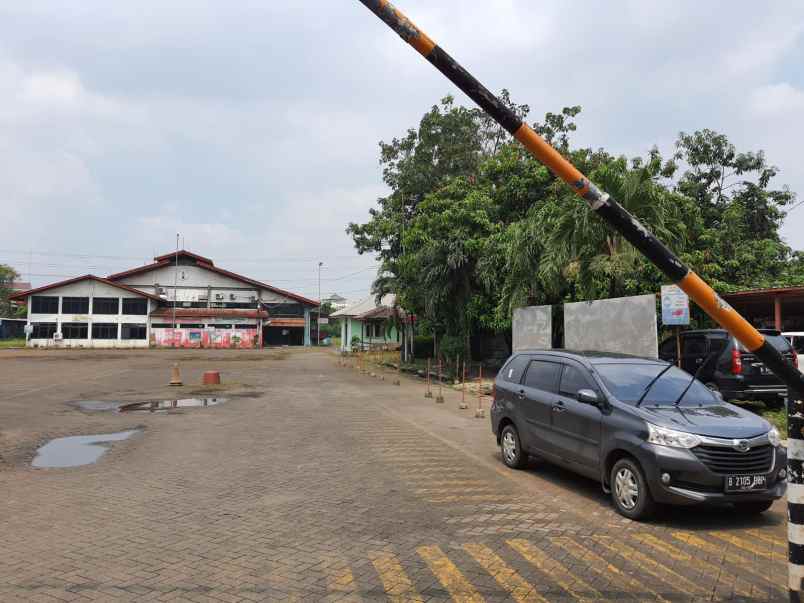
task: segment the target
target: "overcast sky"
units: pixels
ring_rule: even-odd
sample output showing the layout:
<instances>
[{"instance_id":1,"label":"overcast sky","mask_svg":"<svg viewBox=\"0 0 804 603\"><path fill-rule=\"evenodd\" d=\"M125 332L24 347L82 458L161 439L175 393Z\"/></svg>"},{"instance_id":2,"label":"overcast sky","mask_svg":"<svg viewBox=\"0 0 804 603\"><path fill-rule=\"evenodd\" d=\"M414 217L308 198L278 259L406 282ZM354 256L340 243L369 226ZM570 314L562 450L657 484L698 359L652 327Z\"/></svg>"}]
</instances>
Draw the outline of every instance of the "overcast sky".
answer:
<instances>
[{"instance_id":1,"label":"overcast sky","mask_svg":"<svg viewBox=\"0 0 804 603\"><path fill-rule=\"evenodd\" d=\"M0 17L0 263L10 263L37 285L88 272L103 275L137 265L174 248L176 231L182 233L187 249L213 258L218 265L317 298L316 262L324 261L322 293L338 292L353 300L367 294L374 272L373 258L358 256L344 230L347 222L362 220L383 191L376 143L402 133L447 92L469 101L356 0L225 2L2 2ZM668 154L678 133L708 127L724 133L742 150L764 149L770 161L782 170L776 184L787 184L804 199L804 2L559 2L444 0L400 0L397 5L492 90L508 88L516 102L530 104L532 120L566 105L582 105L575 142L630 155L646 153L654 144ZM793 247L804 250L804 209L803 205L789 215L782 234Z\"/></svg>"}]
</instances>

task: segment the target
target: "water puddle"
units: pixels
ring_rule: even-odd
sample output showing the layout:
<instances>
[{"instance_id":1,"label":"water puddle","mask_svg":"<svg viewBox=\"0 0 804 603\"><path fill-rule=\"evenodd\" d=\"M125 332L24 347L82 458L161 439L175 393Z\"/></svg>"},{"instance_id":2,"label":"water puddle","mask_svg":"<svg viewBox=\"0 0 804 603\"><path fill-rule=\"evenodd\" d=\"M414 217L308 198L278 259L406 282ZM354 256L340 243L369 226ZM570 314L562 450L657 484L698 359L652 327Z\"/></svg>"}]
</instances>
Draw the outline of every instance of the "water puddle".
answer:
<instances>
[{"instance_id":1,"label":"water puddle","mask_svg":"<svg viewBox=\"0 0 804 603\"><path fill-rule=\"evenodd\" d=\"M189 398L185 399L163 400L130 402L85 400L68 403L81 410L89 412L99 412L110 411L127 413L128 412L167 412L174 409L207 407L221 405L229 400L226 398Z\"/></svg>"},{"instance_id":2,"label":"water puddle","mask_svg":"<svg viewBox=\"0 0 804 603\"><path fill-rule=\"evenodd\" d=\"M136 429L116 433L84 436L72 436L54 439L38 449L37 454L32 463L33 467L44 468L59 468L80 466L94 463L109 449L103 444L124 440L141 431Z\"/></svg>"},{"instance_id":3,"label":"water puddle","mask_svg":"<svg viewBox=\"0 0 804 603\"><path fill-rule=\"evenodd\" d=\"M154 401L129 403L123 404L118 407L119 412L149 412L168 411L173 409L206 407L219 405L224 403L228 400L224 398L190 398L184 399Z\"/></svg>"}]
</instances>

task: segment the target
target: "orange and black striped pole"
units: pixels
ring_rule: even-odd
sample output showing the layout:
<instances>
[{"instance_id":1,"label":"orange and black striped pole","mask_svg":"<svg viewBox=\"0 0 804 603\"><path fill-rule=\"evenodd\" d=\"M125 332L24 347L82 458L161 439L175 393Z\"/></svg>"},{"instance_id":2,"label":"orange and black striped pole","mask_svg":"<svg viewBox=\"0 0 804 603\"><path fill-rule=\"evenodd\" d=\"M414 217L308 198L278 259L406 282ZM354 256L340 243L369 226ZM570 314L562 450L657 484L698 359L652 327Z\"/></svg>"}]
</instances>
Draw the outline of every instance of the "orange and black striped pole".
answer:
<instances>
[{"instance_id":1,"label":"orange and black striped pole","mask_svg":"<svg viewBox=\"0 0 804 603\"><path fill-rule=\"evenodd\" d=\"M790 402L788 406L788 498L791 527L789 539L790 575L790 599L798 602L804 570L804 473L801 468L804 457L804 406L804 376L790 363L749 323L633 216L606 193L600 190L577 169L456 61L387 0L359 0L367 7L528 149L535 157L569 185L577 195L586 201L592 210L635 247L673 282L686 292L706 313L742 343L744 347L754 354L788 386ZM802 524L797 531L792 528L793 523Z\"/></svg>"}]
</instances>

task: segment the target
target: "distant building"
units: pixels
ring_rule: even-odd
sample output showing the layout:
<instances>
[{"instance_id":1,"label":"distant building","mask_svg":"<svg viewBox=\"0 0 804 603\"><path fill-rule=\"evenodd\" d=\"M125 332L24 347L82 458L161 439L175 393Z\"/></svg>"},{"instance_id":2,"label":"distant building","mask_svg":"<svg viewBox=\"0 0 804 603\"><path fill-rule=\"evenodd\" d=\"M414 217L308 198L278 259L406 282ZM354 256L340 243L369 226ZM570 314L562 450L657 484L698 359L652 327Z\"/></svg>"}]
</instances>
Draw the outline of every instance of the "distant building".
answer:
<instances>
[{"instance_id":1,"label":"distant building","mask_svg":"<svg viewBox=\"0 0 804 603\"><path fill-rule=\"evenodd\" d=\"M317 308L318 302L215 266L211 259L184 250L155 257L152 263L105 277L87 275L12 294L9 299L27 302L27 322L33 330L27 345L38 347L181 347L244 348L268 345L310 345L312 312Z\"/></svg>"},{"instance_id":2,"label":"distant building","mask_svg":"<svg viewBox=\"0 0 804 603\"><path fill-rule=\"evenodd\" d=\"M328 297L321 300L323 304L328 304L335 310L340 310L346 308L349 304L348 300L341 296L336 293L334 293Z\"/></svg>"},{"instance_id":3,"label":"distant building","mask_svg":"<svg viewBox=\"0 0 804 603\"><path fill-rule=\"evenodd\" d=\"M378 305L374 295L370 296L350 306L329 315L331 320L339 320L341 327L341 351L347 351L352 349L352 340L355 340L358 347L363 349L381 345L391 345L396 346L400 344L400 334L396 325L395 314L398 310L395 306L395 297L392 293L383 297Z\"/></svg>"}]
</instances>

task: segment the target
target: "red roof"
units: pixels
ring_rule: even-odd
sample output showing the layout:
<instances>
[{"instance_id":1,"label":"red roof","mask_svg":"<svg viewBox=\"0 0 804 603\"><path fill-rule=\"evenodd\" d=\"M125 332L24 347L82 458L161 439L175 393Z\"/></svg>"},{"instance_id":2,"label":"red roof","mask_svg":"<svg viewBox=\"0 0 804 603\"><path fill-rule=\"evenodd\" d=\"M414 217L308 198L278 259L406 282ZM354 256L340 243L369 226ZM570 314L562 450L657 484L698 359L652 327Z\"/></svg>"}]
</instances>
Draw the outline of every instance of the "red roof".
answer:
<instances>
[{"instance_id":1,"label":"red roof","mask_svg":"<svg viewBox=\"0 0 804 603\"><path fill-rule=\"evenodd\" d=\"M239 318L268 318L268 313L263 310L226 308L176 308L175 315L178 318L222 317ZM162 317L169 318L173 316L173 308L169 307L161 307L151 313L150 316L155 317Z\"/></svg>"},{"instance_id":2,"label":"red roof","mask_svg":"<svg viewBox=\"0 0 804 603\"><path fill-rule=\"evenodd\" d=\"M759 297L779 295L804 295L804 286L792 286L790 287L776 287L752 289L722 294L722 297L727 299L732 298L738 298L755 296Z\"/></svg>"},{"instance_id":3,"label":"red roof","mask_svg":"<svg viewBox=\"0 0 804 603\"><path fill-rule=\"evenodd\" d=\"M85 280L91 280L103 283L137 295L158 301L162 301L160 297L150 294L111 280L93 275L90 274L54 283L41 287L24 291L17 292L9 296L9 299L22 299L35 294L59 287L64 286Z\"/></svg>"},{"instance_id":4,"label":"red roof","mask_svg":"<svg viewBox=\"0 0 804 603\"><path fill-rule=\"evenodd\" d=\"M180 256L188 257L196 260L198 266L241 282L282 295L309 306L319 306L318 302L291 292L274 287L265 283L260 282L227 270L216 267L209 259L182 250L178 252ZM123 272L112 274L108 278L114 280L125 278L132 275L149 271L171 265L172 262L175 258L176 252L155 257L155 263L131 269Z\"/></svg>"}]
</instances>

